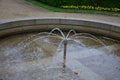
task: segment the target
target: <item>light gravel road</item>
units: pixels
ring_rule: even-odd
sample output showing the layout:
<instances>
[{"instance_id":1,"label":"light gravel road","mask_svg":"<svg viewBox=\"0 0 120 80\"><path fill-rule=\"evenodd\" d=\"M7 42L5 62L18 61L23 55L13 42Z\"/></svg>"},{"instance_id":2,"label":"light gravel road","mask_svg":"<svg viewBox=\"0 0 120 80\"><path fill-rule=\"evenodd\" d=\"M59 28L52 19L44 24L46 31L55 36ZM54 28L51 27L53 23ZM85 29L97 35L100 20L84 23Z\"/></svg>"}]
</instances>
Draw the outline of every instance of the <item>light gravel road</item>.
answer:
<instances>
[{"instance_id":1,"label":"light gravel road","mask_svg":"<svg viewBox=\"0 0 120 80\"><path fill-rule=\"evenodd\" d=\"M79 18L86 19L95 20L99 20L111 22L116 23L120 23L120 16L110 16L106 15L92 14L75 13L69 13L57 12L53 12L42 8L34 5L24 0L0 0L0 20L14 19L17 18L29 18L33 17L31 18L36 17L61 17L70 18L68 17L73 18Z\"/></svg>"}]
</instances>

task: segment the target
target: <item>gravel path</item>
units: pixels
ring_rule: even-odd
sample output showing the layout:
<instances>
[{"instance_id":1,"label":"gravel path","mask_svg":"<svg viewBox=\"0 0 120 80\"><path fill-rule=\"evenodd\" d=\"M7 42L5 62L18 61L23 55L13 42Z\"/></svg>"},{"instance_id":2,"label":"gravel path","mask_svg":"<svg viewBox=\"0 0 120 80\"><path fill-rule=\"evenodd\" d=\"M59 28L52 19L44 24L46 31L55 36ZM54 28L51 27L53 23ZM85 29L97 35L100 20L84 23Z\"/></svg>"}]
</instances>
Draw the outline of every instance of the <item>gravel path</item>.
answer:
<instances>
[{"instance_id":1,"label":"gravel path","mask_svg":"<svg viewBox=\"0 0 120 80\"><path fill-rule=\"evenodd\" d=\"M96 20L100 20L112 22L116 23L120 23L120 15L119 17L117 16L109 16L105 15L91 14L75 13L70 13L54 12L50 11L36 6L30 3L25 1L26 0L0 0L0 20L12 19L17 18L21 18L36 17L64 17L79 18L89 19Z\"/></svg>"}]
</instances>

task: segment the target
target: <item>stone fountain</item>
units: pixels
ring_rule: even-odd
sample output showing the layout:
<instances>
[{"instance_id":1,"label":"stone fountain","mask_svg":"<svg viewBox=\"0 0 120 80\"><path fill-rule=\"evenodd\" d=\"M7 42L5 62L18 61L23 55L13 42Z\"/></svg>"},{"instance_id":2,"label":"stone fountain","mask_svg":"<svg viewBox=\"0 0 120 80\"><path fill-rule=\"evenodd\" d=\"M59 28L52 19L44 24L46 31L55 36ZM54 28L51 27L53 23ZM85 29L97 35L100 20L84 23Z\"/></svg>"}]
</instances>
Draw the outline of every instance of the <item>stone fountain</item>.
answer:
<instances>
[{"instance_id":1,"label":"stone fountain","mask_svg":"<svg viewBox=\"0 0 120 80\"><path fill-rule=\"evenodd\" d=\"M119 33L120 35L120 24L114 24L109 22L97 21L81 19L67 18L31 18L27 19L18 19L14 20L2 21L0 23L0 38L1 36L0 43L0 79L3 80L57 80L118 80L120 79L119 74L120 76L120 41L119 43L120 38Z\"/></svg>"}]
</instances>

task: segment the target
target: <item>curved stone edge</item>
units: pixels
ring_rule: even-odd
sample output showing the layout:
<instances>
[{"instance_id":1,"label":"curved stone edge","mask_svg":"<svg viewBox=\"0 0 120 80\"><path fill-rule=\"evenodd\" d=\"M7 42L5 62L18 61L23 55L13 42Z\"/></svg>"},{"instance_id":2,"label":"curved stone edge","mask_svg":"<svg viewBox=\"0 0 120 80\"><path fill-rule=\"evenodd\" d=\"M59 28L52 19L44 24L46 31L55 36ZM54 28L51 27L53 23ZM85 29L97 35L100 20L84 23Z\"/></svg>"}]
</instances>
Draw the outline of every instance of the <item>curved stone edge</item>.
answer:
<instances>
[{"instance_id":1,"label":"curved stone edge","mask_svg":"<svg viewBox=\"0 0 120 80\"><path fill-rule=\"evenodd\" d=\"M57 27L61 29L66 30L74 29L79 32L87 32L99 35L103 35L106 36L120 40L120 24L108 22L95 20L82 19L74 18L66 18L60 17L54 18L56 17L52 18L46 17L47 18L43 17L45 18L30 18L16 19L12 20L0 21L0 37L6 36L12 34L27 32L31 31L35 31L50 30L55 27Z\"/></svg>"}]
</instances>

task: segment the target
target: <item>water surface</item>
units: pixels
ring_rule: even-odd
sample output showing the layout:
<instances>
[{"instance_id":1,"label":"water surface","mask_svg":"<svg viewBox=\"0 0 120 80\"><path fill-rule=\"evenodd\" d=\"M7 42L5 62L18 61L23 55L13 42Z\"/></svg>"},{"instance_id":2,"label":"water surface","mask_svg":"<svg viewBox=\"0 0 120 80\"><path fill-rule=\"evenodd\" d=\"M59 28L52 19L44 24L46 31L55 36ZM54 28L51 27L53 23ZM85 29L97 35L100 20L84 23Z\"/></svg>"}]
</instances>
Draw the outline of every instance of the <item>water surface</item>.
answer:
<instances>
[{"instance_id":1,"label":"water surface","mask_svg":"<svg viewBox=\"0 0 120 80\"><path fill-rule=\"evenodd\" d=\"M78 38L77 37L77 42L73 41L68 41L66 57L66 67L63 66L64 61L63 56L63 45L60 46L61 39L60 39L56 37L43 37L49 35L43 35L35 37L29 38L32 36L37 34L21 34L23 35L18 35L12 36L2 39L0 39L0 80L120 80L120 42L104 37L97 37L106 45L102 45L99 41L95 41L91 39L82 37Z\"/></svg>"}]
</instances>

